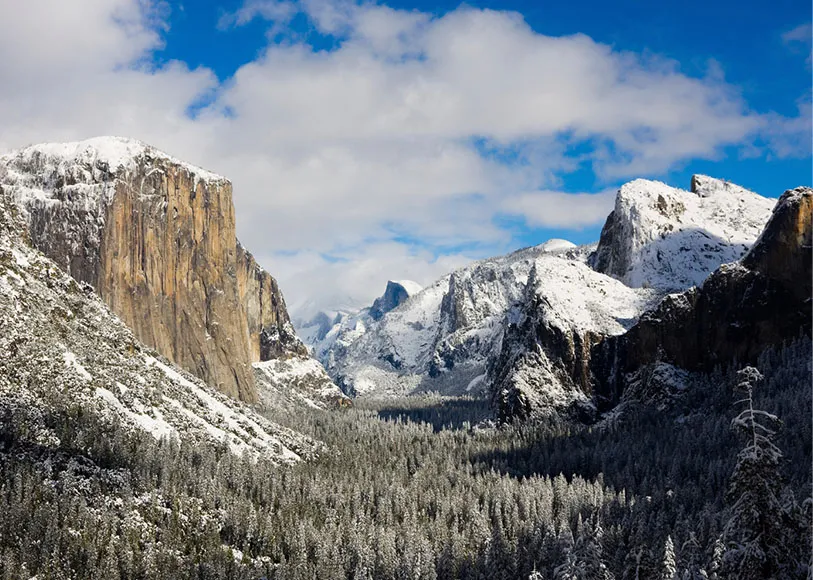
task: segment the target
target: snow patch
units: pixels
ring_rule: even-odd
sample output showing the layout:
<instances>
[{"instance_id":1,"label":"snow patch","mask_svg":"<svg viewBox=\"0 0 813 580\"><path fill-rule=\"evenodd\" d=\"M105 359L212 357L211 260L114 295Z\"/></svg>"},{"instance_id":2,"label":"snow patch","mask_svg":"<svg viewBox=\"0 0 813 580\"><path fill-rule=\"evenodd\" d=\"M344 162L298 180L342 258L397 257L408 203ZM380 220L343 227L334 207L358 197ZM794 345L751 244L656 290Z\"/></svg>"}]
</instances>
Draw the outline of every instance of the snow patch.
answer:
<instances>
[{"instance_id":1,"label":"snow patch","mask_svg":"<svg viewBox=\"0 0 813 580\"><path fill-rule=\"evenodd\" d=\"M65 366L71 368L77 372L84 380L89 381L93 378L91 374L79 363L75 354L69 351L65 351L63 354L63 358L65 363Z\"/></svg>"}]
</instances>

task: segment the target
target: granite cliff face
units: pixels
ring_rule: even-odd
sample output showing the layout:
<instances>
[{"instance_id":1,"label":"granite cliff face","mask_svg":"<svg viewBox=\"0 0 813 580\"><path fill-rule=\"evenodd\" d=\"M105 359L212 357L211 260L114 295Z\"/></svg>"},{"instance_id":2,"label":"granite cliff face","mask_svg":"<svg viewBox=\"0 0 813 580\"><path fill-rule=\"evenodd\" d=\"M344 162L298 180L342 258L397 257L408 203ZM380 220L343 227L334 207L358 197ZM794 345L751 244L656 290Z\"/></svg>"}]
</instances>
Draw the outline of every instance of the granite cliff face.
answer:
<instances>
[{"instance_id":1,"label":"granite cliff face","mask_svg":"<svg viewBox=\"0 0 813 580\"><path fill-rule=\"evenodd\" d=\"M289 318L282 293L275 279L258 265L252 255L238 241L237 248L237 277L240 296L246 312L252 361L267 361L294 355L308 357L307 348L298 338Z\"/></svg>"},{"instance_id":2,"label":"granite cliff face","mask_svg":"<svg viewBox=\"0 0 813 580\"><path fill-rule=\"evenodd\" d=\"M593 348L591 365L596 390L606 407L619 401L629 377L647 366L664 363L689 371L710 371L717 365L753 363L762 352L773 346L779 346L804 334L811 335L811 277L811 231L813 227L813 188L798 188L784 193L777 203L770 220L756 244L740 262L724 265L707 278L702 287L667 296L655 309L647 313L624 335L609 338Z\"/></svg>"},{"instance_id":3,"label":"granite cliff face","mask_svg":"<svg viewBox=\"0 0 813 580\"><path fill-rule=\"evenodd\" d=\"M313 456L322 446L301 434L268 421L245 404L225 396L179 368L142 343L102 301L90 285L78 282L31 245L26 225L17 208L0 185L0 414L6 427L17 431L22 440L43 451L60 449L61 443L52 427L59 422L82 417L73 427L81 432L91 416L94 423L103 426L115 424L129 432L145 432L157 439L172 437L198 445L224 446L237 455L245 455L283 465Z\"/></svg>"},{"instance_id":4,"label":"granite cliff face","mask_svg":"<svg viewBox=\"0 0 813 580\"><path fill-rule=\"evenodd\" d=\"M177 160L137 141L115 138L99 138L77 143L37 145L0 157L0 181L16 202L27 221L32 244L77 279L92 285L107 304L143 342L228 395L253 403L257 399L252 362L306 351L293 332L279 288L273 278L257 266L253 258L236 240L231 184L227 179Z\"/></svg>"},{"instance_id":5,"label":"granite cliff face","mask_svg":"<svg viewBox=\"0 0 813 580\"><path fill-rule=\"evenodd\" d=\"M406 301L412 295L418 293L422 289L421 286L414 282L406 280L402 281L393 281L388 281L385 293L374 301L369 313L372 320L379 320L388 312L396 308Z\"/></svg>"}]
</instances>

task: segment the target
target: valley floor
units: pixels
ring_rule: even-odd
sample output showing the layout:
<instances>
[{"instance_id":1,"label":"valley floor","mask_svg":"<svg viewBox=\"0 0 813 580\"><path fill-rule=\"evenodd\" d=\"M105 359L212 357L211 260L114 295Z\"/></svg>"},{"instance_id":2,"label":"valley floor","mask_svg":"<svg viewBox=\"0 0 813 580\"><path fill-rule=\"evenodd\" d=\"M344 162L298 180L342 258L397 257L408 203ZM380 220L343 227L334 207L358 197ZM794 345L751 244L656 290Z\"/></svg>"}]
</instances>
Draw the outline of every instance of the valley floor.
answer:
<instances>
[{"instance_id":1,"label":"valley floor","mask_svg":"<svg viewBox=\"0 0 813 580\"><path fill-rule=\"evenodd\" d=\"M389 579L484 578L659 578L673 566L681 578L704 578L719 573L727 547L720 541L731 514L726 494L742 443L729 428L736 411L732 372L699 379L686 393L663 402L663 408L630 404L624 413L588 428L560 422L498 429L488 422L488 403L469 399L420 398L358 403L356 407L329 412L312 410L270 418L326 443L318 459L284 468L238 459L225 449L193 448L174 441L158 443L109 426L103 427L79 412L46 419L60 438L58 446L34 441L19 429L4 429L0 442L0 577L183 578ZM755 404L780 415L785 423L776 444L786 453L780 467L797 499L809 496L811 454L809 340L763 360L764 383ZM798 502L790 502L783 548L805 566L787 570L787 578L806 576L809 532Z\"/></svg>"}]
</instances>

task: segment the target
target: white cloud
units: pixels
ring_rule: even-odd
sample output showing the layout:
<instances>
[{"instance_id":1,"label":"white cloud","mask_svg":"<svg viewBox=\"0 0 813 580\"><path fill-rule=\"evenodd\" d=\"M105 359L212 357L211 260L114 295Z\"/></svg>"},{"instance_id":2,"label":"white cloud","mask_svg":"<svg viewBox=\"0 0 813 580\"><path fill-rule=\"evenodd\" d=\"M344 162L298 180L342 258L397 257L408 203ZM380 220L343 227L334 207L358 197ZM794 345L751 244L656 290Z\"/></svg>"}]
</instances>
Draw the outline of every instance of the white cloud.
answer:
<instances>
[{"instance_id":1,"label":"white cloud","mask_svg":"<svg viewBox=\"0 0 813 580\"><path fill-rule=\"evenodd\" d=\"M218 28L222 29L226 29L233 26L242 26L249 23L256 18L260 18L282 24L289 22L298 11L296 3L284 0L248 0L236 12L223 14L218 22Z\"/></svg>"},{"instance_id":2,"label":"white cloud","mask_svg":"<svg viewBox=\"0 0 813 580\"><path fill-rule=\"evenodd\" d=\"M470 262L470 258L461 254L451 254L435 257L429 251L409 249L402 244L391 242L381 242L348 249L329 258L311 251L305 251L287 255L268 256L263 261L269 264L278 277L286 280L286 298L288 309L296 316L304 320L310 319L319 310L327 307L334 310L349 309L369 304L384 292L387 279L411 279L425 287L447 273Z\"/></svg>"},{"instance_id":3,"label":"white cloud","mask_svg":"<svg viewBox=\"0 0 813 580\"><path fill-rule=\"evenodd\" d=\"M378 294L387 277L418 278L421 283L465 259L454 250L476 244L481 250L506 248L511 234L493 223L500 213L520 214L534 226L581 227L602 223L611 195L605 192L588 196L559 193L563 173L591 165L601 180L656 174L692 158L715 158L727 145L751 145L759 135L783 155L805 134L804 115L796 119L754 113L714 66L705 77L687 77L673 60L618 51L582 35L551 37L533 32L518 14L461 7L443 16L339 0L248 0L236 13L223 16L220 26L239 36L241 26L256 18L266 19L271 33L279 32L300 11L306 12L316 30L339 39L335 50L318 51L294 36L267 49L222 85L208 68L192 70L177 61L156 68L151 58L166 32L165 4L146 0L83 0L80 6L60 0L0 1L0 52L16 55L0 63L0 148L110 134L133 136L233 178L240 237L279 279L291 304L311 300L327 307L339 299L362 303ZM211 104L192 119L187 114L188 107L206 95Z\"/></svg>"},{"instance_id":4,"label":"white cloud","mask_svg":"<svg viewBox=\"0 0 813 580\"><path fill-rule=\"evenodd\" d=\"M607 189L597 193L577 193L573 194L554 191L541 191L526 193L508 197L504 200L503 211L510 215L522 216L529 226L540 227L577 229L601 223L613 209L617 189Z\"/></svg>"},{"instance_id":5,"label":"white cloud","mask_svg":"<svg viewBox=\"0 0 813 580\"><path fill-rule=\"evenodd\" d=\"M813 28L813 24L809 23L805 23L787 31L781 35L783 43L793 52L797 52L804 51L807 56L805 62L809 70L813 61Z\"/></svg>"},{"instance_id":6,"label":"white cloud","mask_svg":"<svg viewBox=\"0 0 813 580\"><path fill-rule=\"evenodd\" d=\"M811 37L813 34L813 25L810 23L803 23L790 30L789 30L782 34L782 39L785 44L801 43L809 46L811 43Z\"/></svg>"}]
</instances>

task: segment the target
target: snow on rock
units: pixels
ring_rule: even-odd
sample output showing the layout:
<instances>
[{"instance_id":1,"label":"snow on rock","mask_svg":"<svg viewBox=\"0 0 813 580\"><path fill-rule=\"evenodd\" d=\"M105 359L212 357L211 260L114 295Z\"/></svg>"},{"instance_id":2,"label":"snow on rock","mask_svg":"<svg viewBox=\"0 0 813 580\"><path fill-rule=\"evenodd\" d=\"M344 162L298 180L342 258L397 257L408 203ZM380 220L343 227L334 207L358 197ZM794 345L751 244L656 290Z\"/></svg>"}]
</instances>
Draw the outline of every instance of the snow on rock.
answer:
<instances>
[{"instance_id":1,"label":"snow on rock","mask_svg":"<svg viewBox=\"0 0 813 580\"><path fill-rule=\"evenodd\" d=\"M396 280L391 282L393 282L403 288L409 296L416 294L424 288L416 282L409 280Z\"/></svg>"},{"instance_id":2,"label":"snow on rock","mask_svg":"<svg viewBox=\"0 0 813 580\"><path fill-rule=\"evenodd\" d=\"M44 180L55 177L78 177L82 168L89 171L97 170L113 174L123 170L133 169L139 158L147 157L160 158L176 165L182 166L202 180L211 181L228 181L224 177L194 165L184 162L140 141L130 138L111 136L101 136L80 141L63 143L44 143L34 145L0 156L0 162L12 168L22 164L39 166L43 169L42 176Z\"/></svg>"},{"instance_id":3,"label":"snow on rock","mask_svg":"<svg viewBox=\"0 0 813 580\"><path fill-rule=\"evenodd\" d=\"M605 223L598 248L589 261L597 271L610 275L633 287L652 287L669 293L700 285L707 276L721 265L741 259L760 234L770 216L775 200L765 198L731 183L696 174L692 179L692 192L671 187L661 182L638 179L622 186L616 198L615 208Z\"/></svg>"},{"instance_id":4,"label":"snow on rock","mask_svg":"<svg viewBox=\"0 0 813 580\"><path fill-rule=\"evenodd\" d=\"M109 310L88 285L78 283L39 252L23 242L25 227L16 207L0 188L0 405L25 405L26 409L44 413L69 413L76 408L95 415L101 422L117 422L156 437L176 436L182 439L226 446L236 454L249 454L277 463L291 463L318 451L318 445L303 435L272 423L244 405L208 387L200 380L174 366L137 341L130 330Z\"/></svg>"},{"instance_id":5,"label":"snow on rock","mask_svg":"<svg viewBox=\"0 0 813 580\"><path fill-rule=\"evenodd\" d=\"M486 387L485 380L474 380L485 373L487 360L498 346L504 314L522 295L532 264L537 257L552 252L551 246L542 245L517 251L509 255L483 260L453 272L418 292L376 320L367 309L355 314L342 314L321 340L312 343L315 356L323 362L329 373L345 392L354 396L386 397L425 392L482 394ZM565 259L583 261L591 248L568 247L563 242L552 246Z\"/></svg>"},{"instance_id":6,"label":"snow on rock","mask_svg":"<svg viewBox=\"0 0 813 580\"><path fill-rule=\"evenodd\" d=\"M278 409L283 408L289 409L304 406L320 409L325 409L349 403L349 400L332 381L321 364L313 358L298 357L257 362L253 364L260 402L262 406Z\"/></svg>"},{"instance_id":7,"label":"snow on rock","mask_svg":"<svg viewBox=\"0 0 813 580\"><path fill-rule=\"evenodd\" d=\"M632 326L641 314L657 302L660 294L654 290L629 288L619 281L594 271L585 263L552 255L542 255L535 260L521 304L506 318L499 355L490 362L488 380L499 416L503 419L553 413L580 404L583 410L590 407L591 381L589 372L590 348L604 337L623 333Z\"/></svg>"},{"instance_id":8,"label":"snow on rock","mask_svg":"<svg viewBox=\"0 0 813 580\"><path fill-rule=\"evenodd\" d=\"M0 183L26 216L35 206L66 205L78 218L77 223L65 224L65 228L80 228L91 234L88 238L99 243L105 217L104 207L110 204L115 193L118 177L125 173L135 171L139 163L147 160L160 159L183 168L198 181L225 182L226 178L177 159L137 140L119 137L97 137L78 142L38 144L0 155ZM78 241L80 236L69 236ZM142 179L142 195L147 195L144 191Z\"/></svg>"},{"instance_id":9,"label":"snow on rock","mask_svg":"<svg viewBox=\"0 0 813 580\"><path fill-rule=\"evenodd\" d=\"M575 244L567 240L554 238L549 240L541 245L540 247L543 251L548 252L557 252L562 251L571 250L577 247Z\"/></svg>"},{"instance_id":10,"label":"snow on rock","mask_svg":"<svg viewBox=\"0 0 813 580\"><path fill-rule=\"evenodd\" d=\"M73 369L79 376L85 380L89 381L93 378L82 365L78 362L75 354L66 350L63 354L63 359L66 366Z\"/></svg>"}]
</instances>

